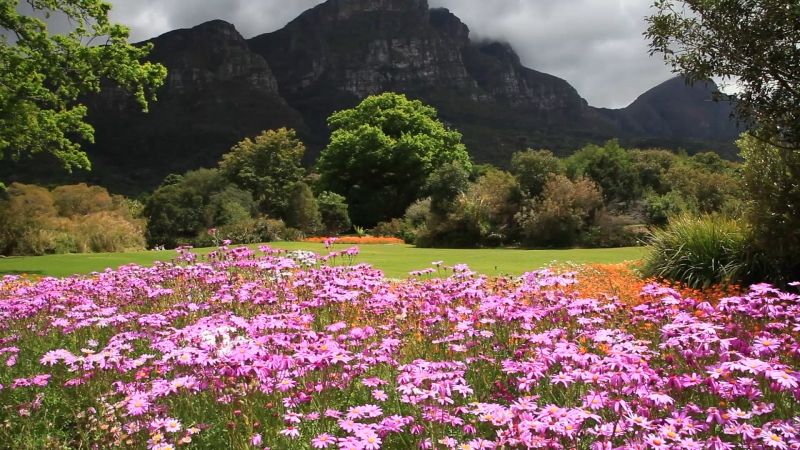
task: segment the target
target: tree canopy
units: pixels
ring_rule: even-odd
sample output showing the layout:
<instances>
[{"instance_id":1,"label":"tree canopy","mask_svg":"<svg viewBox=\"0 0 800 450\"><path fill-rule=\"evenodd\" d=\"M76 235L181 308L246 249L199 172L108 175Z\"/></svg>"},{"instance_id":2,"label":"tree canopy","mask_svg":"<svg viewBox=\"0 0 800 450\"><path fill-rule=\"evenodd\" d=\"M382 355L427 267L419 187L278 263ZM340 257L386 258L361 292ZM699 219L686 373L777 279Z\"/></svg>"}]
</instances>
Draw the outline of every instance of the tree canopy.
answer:
<instances>
[{"instance_id":1,"label":"tree canopy","mask_svg":"<svg viewBox=\"0 0 800 450\"><path fill-rule=\"evenodd\" d=\"M261 211L269 214L273 217L283 217L288 211L290 193L294 184L302 180L306 172L300 163L306 150L303 143L298 139L294 130L283 128L265 131L253 139L246 138L225 154L219 164L221 174L244 190L251 192L255 200L259 202Z\"/></svg>"},{"instance_id":2,"label":"tree canopy","mask_svg":"<svg viewBox=\"0 0 800 450\"><path fill-rule=\"evenodd\" d=\"M62 162L66 169L92 167L79 141L93 141L94 130L85 120L88 108L79 102L82 95L100 91L102 82L109 81L132 93L145 111L166 76L166 69L159 64L143 61L151 46L135 46L128 43L129 31L125 26L112 23L109 19L110 4L99 0L27 0L24 7L27 12L23 15L19 0L0 0L0 123L0 159L9 158L15 159L41 152L49 152ZM68 34L50 34L46 22L39 17L47 18L52 15L65 16L74 27Z\"/></svg>"},{"instance_id":3,"label":"tree canopy","mask_svg":"<svg viewBox=\"0 0 800 450\"><path fill-rule=\"evenodd\" d=\"M332 133L330 143L322 152L318 164L321 188L345 196L349 202L351 219L358 225L369 226L392 217L400 217L408 206L418 198L430 174L446 163L457 163L468 169L471 164L459 132L449 129L438 120L436 109L394 93L387 93L369 97L355 108L334 113L328 120Z\"/></svg>"},{"instance_id":4,"label":"tree canopy","mask_svg":"<svg viewBox=\"0 0 800 450\"><path fill-rule=\"evenodd\" d=\"M736 95L738 117L760 128L759 132L774 143L800 150L800 25L800 3L794 0L658 0L653 4L656 12L647 19L649 26L645 36L650 40L651 54L660 53L675 70L684 74L692 81L718 77L732 81L741 86L741 92Z\"/></svg>"}]
</instances>

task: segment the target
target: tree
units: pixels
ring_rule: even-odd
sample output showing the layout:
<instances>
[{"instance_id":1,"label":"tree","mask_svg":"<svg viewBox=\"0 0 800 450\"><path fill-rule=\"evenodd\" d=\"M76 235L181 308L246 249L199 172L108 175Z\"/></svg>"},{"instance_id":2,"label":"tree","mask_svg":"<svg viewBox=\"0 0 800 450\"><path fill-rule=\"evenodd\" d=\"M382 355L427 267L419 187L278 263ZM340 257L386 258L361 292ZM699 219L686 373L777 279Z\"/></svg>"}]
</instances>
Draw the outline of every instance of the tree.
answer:
<instances>
[{"instance_id":1,"label":"tree","mask_svg":"<svg viewBox=\"0 0 800 450\"><path fill-rule=\"evenodd\" d=\"M634 171L638 174L639 184L644 190L651 190L660 195L666 194L669 190L668 181L666 174L678 159L677 155L667 150L651 149L649 150L631 150L630 155L633 161Z\"/></svg>"},{"instance_id":2,"label":"tree","mask_svg":"<svg viewBox=\"0 0 800 450\"><path fill-rule=\"evenodd\" d=\"M742 89L735 97L738 117L748 123L759 125L759 136L779 146L800 149L800 50L800 4L795 0L655 0L654 7L656 12L647 19L648 29L645 34L650 41L651 54L661 53L674 70L687 76L690 82L717 77L733 81Z\"/></svg>"},{"instance_id":3,"label":"tree","mask_svg":"<svg viewBox=\"0 0 800 450\"><path fill-rule=\"evenodd\" d=\"M430 176L426 182L424 191L430 196L431 202L431 212L440 216L444 216L452 211L456 207L455 200L462 193L466 192L469 187L469 172L460 165L452 163L447 163L434 171Z\"/></svg>"},{"instance_id":4,"label":"tree","mask_svg":"<svg viewBox=\"0 0 800 450\"><path fill-rule=\"evenodd\" d=\"M548 150L541 150L535 151L530 149L526 151L516 153L512 156L511 167L511 172L518 180L522 189L526 196L531 197L536 197L541 193L545 185L552 174L564 174L564 162Z\"/></svg>"},{"instance_id":5,"label":"tree","mask_svg":"<svg viewBox=\"0 0 800 450\"><path fill-rule=\"evenodd\" d=\"M285 128L265 131L253 139L247 138L240 142L224 155L219 164L220 170L224 177L241 188L250 192L259 204L261 211L275 217L284 217L287 212L290 191L295 184L303 179L305 171L301 165L301 161L306 149L303 143L298 139L294 130Z\"/></svg>"},{"instance_id":6,"label":"tree","mask_svg":"<svg viewBox=\"0 0 800 450\"><path fill-rule=\"evenodd\" d=\"M305 182L297 182L291 188L289 196L289 206L286 216L286 223L290 226L299 229L304 233L310 235L318 233L322 227L322 222L319 210L311 189Z\"/></svg>"},{"instance_id":7,"label":"tree","mask_svg":"<svg viewBox=\"0 0 800 450\"><path fill-rule=\"evenodd\" d=\"M594 222L597 215L603 208L602 194L596 183L583 177L573 181L562 175L553 175L545 185L542 193L538 199L529 200L527 206L516 216L526 245L568 247L576 244L581 234L587 230Z\"/></svg>"},{"instance_id":8,"label":"tree","mask_svg":"<svg viewBox=\"0 0 800 450\"><path fill-rule=\"evenodd\" d=\"M745 189L748 195L748 221L753 230L752 252L756 254L756 263L752 269L757 281L769 280L780 284L800 280L800 257L800 196L800 152L780 148L746 134L737 142L744 160L743 173Z\"/></svg>"},{"instance_id":9,"label":"tree","mask_svg":"<svg viewBox=\"0 0 800 450\"><path fill-rule=\"evenodd\" d=\"M639 177L635 169L634 162L630 153L619 145L618 141L610 140L603 147L591 144L578 151L567 160L567 170L571 178L576 179L586 175L600 186L605 202L618 201L628 202L638 197L640 193Z\"/></svg>"},{"instance_id":10,"label":"tree","mask_svg":"<svg viewBox=\"0 0 800 450\"><path fill-rule=\"evenodd\" d=\"M201 233L205 233L209 228L221 226L226 223L213 221L232 217L230 212L239 209L232 202L243 197L232 193L224 193L229 185L216 169L201 169L188 172L182 177L168 176L170 184L162 185L154 191L147 201L144 210L144 215L147 220L147 239L150 246L163 245L171 247L192 241ZM248 197L244 197L241 208L246 210L252 206L252 198L247 205ZM221 200L228 203L224 209L217 208ZM218 200L212 203L212 199Z\"/></svg>"},{"instance_id":11,"label":"tree","mask_svg":"<svg viewBox=\"0 0 800 450\"><path fill-rule=\"evenodd\" d=\"M350 229L352 225L348 212L348 207L345 197L329 191L323 191L317 198L317 203L321 217L322 222L326 233L334 235L344 232Z\"/></svg>"},{"instance_id":12,"label":"tree","mask_svg":"<svg viewBox=\"0 0 800 450\"><path fill-rule=\"evenodd\" d=\"M521 192L518 182L510 173L495 169L490 169L475 182L469 185L468 189L457 197L455 205L447 215L429 214L425 232L420 234L417 244L421 246L441 246L474 247L479 245L496 246L509 242L515 235L514 217L518 210L521 197Z\"/></svg>"},{"instance_id":13,"label":"tree","mask_svg":"<svg viewBox=\"0 0 800 450\"><path fill-rule=\"evenodd\" d=\"M334 113L328 120L332 135L329 145L324 149L318 162L321 188L343 195L349 200L351 219L360 226L372 226L381 221L402 215L406 208L419 197L426 180L433 171L448 162L459 164L466 169L470 169L469 157L461 140L461 134L445 127L437 118L436 110L418 101L407 99L404 95L387 93L369 97L355 108Z\"/></svg>"},{"instance_id":14,"label":"tree","mask_svg":"<svg viewBox=\"0 0 800 450\"><path fill-rule=\"evenodd\" d=\"M69 34L50 35L45 22L38 18L20 13L17 0L0 0L0 102L0 159L10 158L15 160L36 153L47 152L59 159L67 170L78 168L90 169L91 164L79 141L93 141L94 130L85 120L87 108L79 102L80 96L100 91L102 82L109 81L133 93L139 104L145 110L166 76L166 68L156 63L142 62L150 50L150 46L135 46L128 43L129 31L125 26L111 23L108 17L111 5L99 0L28 0L26 4L33 14L66 16L74 27Z\"/></svg>"}]
</instances>

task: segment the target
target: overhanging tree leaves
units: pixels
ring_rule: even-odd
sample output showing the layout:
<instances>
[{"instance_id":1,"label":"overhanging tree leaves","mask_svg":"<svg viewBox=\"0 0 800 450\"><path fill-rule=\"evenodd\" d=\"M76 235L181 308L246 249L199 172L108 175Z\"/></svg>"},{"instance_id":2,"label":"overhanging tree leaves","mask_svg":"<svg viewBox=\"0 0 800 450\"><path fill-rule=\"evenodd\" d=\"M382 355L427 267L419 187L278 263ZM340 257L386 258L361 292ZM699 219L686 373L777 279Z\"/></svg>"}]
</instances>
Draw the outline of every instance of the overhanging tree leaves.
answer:
<instances>
[{"instance_id":1,"label":"overhanging tree leaves","mask_svg":"<svg viewBox=\"0 0 800 450\"><path fill-rule=\"evenodd\" d=\"M132 93L144 111L167 75L162 65L142 61L150 50L150 46L134 46L128 43L129 30L124 26L109 21L110 4L97 0L0 0L0 159L10 158L15 160L35 153L49 152L61 161L67 170L91 167L88 157L81 149L80 140L93 142L94 130L85 120L87 108L79 102L79 96L100 91L102 81L109 81ZM46 18L53 14L66 16L74 28L66 35L50 35L45 21L33 15ZM34 15L19 13L22 3Z\"/></svg>"},{"instance_id":2,"label":"overhanging tree leaves","mask_svg":"<svg viewBox=\"0 0 800 450\"><path fill-rule=\"evenodd\" d=\"M660 53L675 70L684 74L692 81L718 77L737 82L743 88L736 98L738 117L749 124L758 126L760 135L778 145L796 149L800 148L800 3L796 0L657 0L653 6L656 12L647 19L649 26L645 35L650 41L651 54Z\"/></svg>"}]
</instances>

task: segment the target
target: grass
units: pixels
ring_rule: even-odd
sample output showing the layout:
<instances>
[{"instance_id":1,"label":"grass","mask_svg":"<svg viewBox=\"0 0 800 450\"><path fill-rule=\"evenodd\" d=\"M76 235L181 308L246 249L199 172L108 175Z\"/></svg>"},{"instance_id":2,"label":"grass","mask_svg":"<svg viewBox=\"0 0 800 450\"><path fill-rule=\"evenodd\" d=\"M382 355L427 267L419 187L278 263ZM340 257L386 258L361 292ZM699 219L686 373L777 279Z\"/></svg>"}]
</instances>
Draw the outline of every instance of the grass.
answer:
<instances>
[{"instance_id":1,"label":"grass","mask_svg":"<svg viewBox=\"0 0 800 450\"><path fill-rule=\"evenodd\" d=\"M530 250L502 249L469 250L453 249L424 249L406 245L363 245L355 262L366 262L382 270L389 278L406 278L409 271L427 268L435 261L442 261L447 265L466 263L475 271L489 275L516 275L543 267L553 262L592 263L607 264L642 259L646 249L639 247L608 249ZM21 274L62 277L77 274L85 274L132 263L148 266L157 261L170 261L177 255L173 250L106 254L77 254L0 258L0 275ZM303 242L282 242L269 245L289 250L306 250L322 253L327 253L323 245ZM198 253L204 254L213 249L197 249ZM349 246L337 245L335 249L341 250Z\"/></svg>"}]
</instances>

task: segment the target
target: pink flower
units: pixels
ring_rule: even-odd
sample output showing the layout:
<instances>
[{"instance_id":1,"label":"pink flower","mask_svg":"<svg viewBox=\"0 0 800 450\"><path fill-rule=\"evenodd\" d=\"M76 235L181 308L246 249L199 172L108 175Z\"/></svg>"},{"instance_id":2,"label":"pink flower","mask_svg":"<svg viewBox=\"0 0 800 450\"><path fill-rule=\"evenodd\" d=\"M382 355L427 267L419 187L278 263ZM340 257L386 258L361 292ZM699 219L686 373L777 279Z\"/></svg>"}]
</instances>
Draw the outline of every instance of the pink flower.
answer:
<instances>
[{"instance_id":1,"label":"pink flower","mask_svg":"<svg viewBox=\"0 0 800 450\"><path fill-rule=\"evenodd\" d=\"M151 405L146 395L142 393L135 393L129 397L127 404L127 410L128 414L132 416L136 416L141 415L147 412Z\"/></svg>"},{"instance_id":2,"label":"pink flower","mask_svg":"<svg viewBox=\"0 0 800 450\"><path fill-rule=\"evenodd\" d=\"M326 448L335 443L336 438L328 433L323 433L312 439L312 444L313 448L319 449Z\"/></svg>"},{"instance_id":3,"label":"pink flower","mask_svg":"<svg viewBox=\"0 0 800 450\"><path fill-rule=\"evenodd\" d=\"M382 402L388 400L388 395L386 394L384 390L377 389L372 391L372 396L375 400L382 401Z\"/></svg>"}]
</instances>

